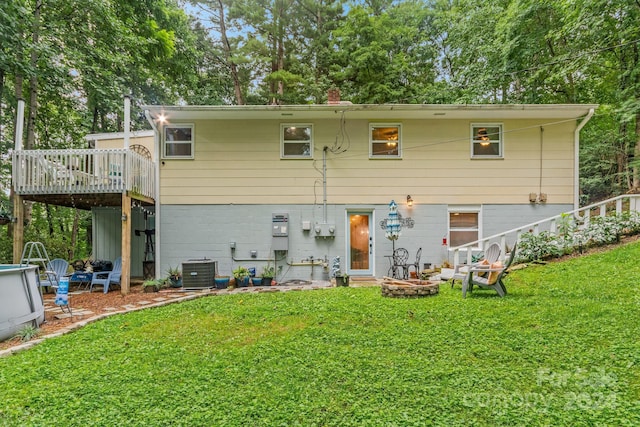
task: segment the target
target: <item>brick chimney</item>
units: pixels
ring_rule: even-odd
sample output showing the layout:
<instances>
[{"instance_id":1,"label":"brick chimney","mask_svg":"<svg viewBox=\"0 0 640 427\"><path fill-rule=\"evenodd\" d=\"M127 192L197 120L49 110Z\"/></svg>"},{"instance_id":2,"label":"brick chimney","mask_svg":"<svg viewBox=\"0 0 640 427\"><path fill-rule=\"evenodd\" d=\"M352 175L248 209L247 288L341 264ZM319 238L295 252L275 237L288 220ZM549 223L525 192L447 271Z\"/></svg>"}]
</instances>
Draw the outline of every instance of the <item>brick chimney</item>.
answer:
<instances>
[{"instance_id":1,"label":"brick chimney","mask_svg":"<svg viewBox=\"0 0 640 427\"><path fill-rule=\"evenodd\" d=\"M328 104L331 105L336 105L340 104L340 90L336 88L332 88L328 90Z\"/></svg>"}]
</instances>

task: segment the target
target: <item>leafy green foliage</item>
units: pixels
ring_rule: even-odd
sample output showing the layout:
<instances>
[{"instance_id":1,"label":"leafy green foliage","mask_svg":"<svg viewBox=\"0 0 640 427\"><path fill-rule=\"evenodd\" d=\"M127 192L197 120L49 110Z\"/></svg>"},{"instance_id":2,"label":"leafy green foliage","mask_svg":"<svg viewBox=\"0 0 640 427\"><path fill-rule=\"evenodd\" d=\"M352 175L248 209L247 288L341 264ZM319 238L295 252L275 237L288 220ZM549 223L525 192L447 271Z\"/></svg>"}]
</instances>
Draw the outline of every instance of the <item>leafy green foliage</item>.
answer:
<instances>
[{"instance_id":1,"label":"leafy green foliage","mask_svg":"<svg viewBox=\"0 0 640 427\"><path fill-rule=\"evenodd\" d=\"M390 425L635 425L640 423L640 351L638 322L628 321L640 315L637 287L639 243L605 253L511 272L506 280L510 295L502 299L489 292L477 291L463 300L458 289L442 286L438 296L420 299L392 299L381 297L379 288L335 288L321 291L249 294L209 297L111 317L64 336L48 340L31 349L0 360L0 398L3 402L0 418L5 425L210 425L312 425L335 426Z\"/></svg>"},{"instance_id":2,"label":"leafy green foliage","mask_svg":"<svg viewBox=\"0 0 640 427\"><path fill-rule=\"evenodd\" d=\"M545 231L539 233L529 232L522 234L518 242L517 259L521 262L549 259L574 252L583 248L597 246L619 242L622 235L635 235L640 233L640 214L625 212L602 217L600 216L591 217L587 225L578 226L573 216L563 214L557 227L557 233L553 234Z\"/></svg>"},{"instance_id":3,"label":"leafy green foliage","mask_svg":"<svg viewBox=\"0 0 640 427\"><path fill-rule=\"evenodd\" d=\"M26 325L28 326L25 326L20 330L16 336L20 338L22 342L26 342L31 340L35 338L40 334L40 330L36 326L30 325Z\"/></svg>"}]
</instances>

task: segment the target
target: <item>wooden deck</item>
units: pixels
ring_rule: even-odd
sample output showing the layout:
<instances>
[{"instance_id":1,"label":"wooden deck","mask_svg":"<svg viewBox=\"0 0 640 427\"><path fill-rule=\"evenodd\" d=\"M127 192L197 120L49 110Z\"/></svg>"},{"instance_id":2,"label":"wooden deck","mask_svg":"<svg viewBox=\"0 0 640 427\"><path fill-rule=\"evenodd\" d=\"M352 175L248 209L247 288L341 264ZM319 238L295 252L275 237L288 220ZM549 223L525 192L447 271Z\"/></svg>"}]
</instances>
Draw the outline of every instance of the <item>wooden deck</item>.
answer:
<instances>
[{"instance_id":1,"label":"wooden deck","mask_svg":"<svg viewBox=\"0 0 640 427\"><path fill-rule=\"evenodd\" d=\"M123 193L130 197L151 206L155 199L155 163L135 152L125 149L84 149L82 150L21 150L13 153L13 162L12 175L14 191L26 200L84 209L89 209L93 206L121 206Z\"/></svg>"}]
</instances>

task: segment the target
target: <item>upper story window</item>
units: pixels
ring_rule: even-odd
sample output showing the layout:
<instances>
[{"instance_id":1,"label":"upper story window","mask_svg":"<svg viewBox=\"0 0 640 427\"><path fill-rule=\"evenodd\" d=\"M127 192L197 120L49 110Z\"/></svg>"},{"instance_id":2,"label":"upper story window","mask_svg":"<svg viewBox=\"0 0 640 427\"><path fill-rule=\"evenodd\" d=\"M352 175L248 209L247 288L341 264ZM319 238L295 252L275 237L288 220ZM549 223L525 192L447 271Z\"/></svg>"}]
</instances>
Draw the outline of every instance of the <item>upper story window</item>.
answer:
<instances>
[{"instance_id":1,"label":"upper story window","mask_svg":"<svg viewBox=\"0 0 640 427\"><path fill-rule=\"evenodd\" d=\"M370 138L370 158L401 158L401 124L370 124L369 128Z\"/></svg>"},{"instance_id":2,"label":"upper story window","mask_svg":"<svg viewBox=\"0 0 640 427\"><path fill-rule=\"evenodd\" d=\"M503 135L502 124L471 124L471 158L503 158Z\"/></svg>"},{"instance_id":3,"label":"upper story window","mask_svg":"<svg viewBox=\"0 0 640 427\"><path fill-rule=\"evenodd\" d=\"M194 129L194 124L181 124L179 125L165 125L163 133L163 158L189 159L193 159Z\"/></svg>"},{"instance_id":4,"label":"upper story window","mask_svg":"<svg viewBox=\"0 0 640 427\"><path fill-rule=\"evenodd\" d=\"M301 158L308 159L312 158L313 148L313 126L310 124L281 124L281 158Z\"/></svg>"}]
</instances>

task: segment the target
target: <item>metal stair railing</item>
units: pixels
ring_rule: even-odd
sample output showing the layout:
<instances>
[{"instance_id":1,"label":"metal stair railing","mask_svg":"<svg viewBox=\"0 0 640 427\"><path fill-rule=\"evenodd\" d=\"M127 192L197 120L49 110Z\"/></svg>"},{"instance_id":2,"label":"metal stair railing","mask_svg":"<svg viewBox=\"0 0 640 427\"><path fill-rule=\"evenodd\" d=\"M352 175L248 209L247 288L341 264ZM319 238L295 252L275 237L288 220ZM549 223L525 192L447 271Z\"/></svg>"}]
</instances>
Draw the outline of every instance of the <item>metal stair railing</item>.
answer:
<instances>
[{"instance_id":1,"label":"metal stair railing","mask_svg":"<svg viewBox=\"0 0 640 427\"><path fill-rule=\"evenodd\" d=\"M474 250L484 251L491 243L499 243L501 250L501 260L507 255L507 238L511 238L513 242L519 240L522 234L530 231L537 235L543 229L553 235L557 233L558 225L559 221L571 217L575 224L582 228L587 227L594 212L597 216L605 217L608 211L614 210L617 215L625 211L636 212L640 211L640 194L626 194L618 196L599 202L528 224L455 247L449 249L453 254L453 265L461 265L461 251L466 251L466 264L471 264ZM614 206L614 208L609 208L609 206Z\"/></svg>"}]
</instances>

